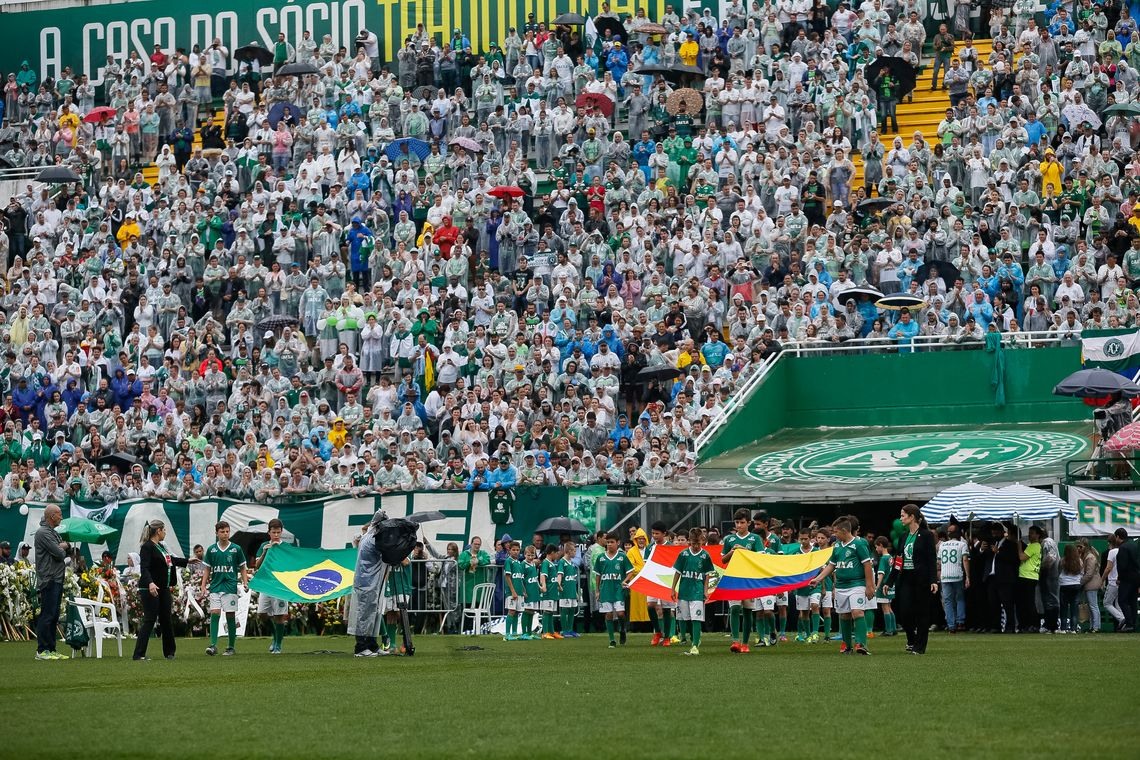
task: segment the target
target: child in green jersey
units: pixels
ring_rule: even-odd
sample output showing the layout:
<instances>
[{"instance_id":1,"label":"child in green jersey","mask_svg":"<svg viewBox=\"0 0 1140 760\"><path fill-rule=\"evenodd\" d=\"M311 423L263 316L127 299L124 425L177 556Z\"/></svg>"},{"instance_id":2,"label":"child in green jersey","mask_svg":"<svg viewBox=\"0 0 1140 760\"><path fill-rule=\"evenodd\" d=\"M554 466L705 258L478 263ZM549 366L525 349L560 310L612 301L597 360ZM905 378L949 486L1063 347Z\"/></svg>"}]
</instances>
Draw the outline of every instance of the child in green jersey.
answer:
<instances>
[{"instance_id":1,"label":"child in green jersey","mask_svg":"<svg viewBox=\"0 0 1140 760\"><path fill-rule=\"evenodd\" d=\"M412 585L410 559L406 557L400 564L391 566L388 573L384 595L385 623L384 634L387 644L387 651L392 652L398 650L402 653L404 648L398 645L396 636L399 619L399 609L401 605L405 607L410 603Z\"/></svg>"},{"instance_id":2,"label":"child in green jersey","mask_svg":"<svg viewBox=\"0 0 1140 760\"><path fill-rule=\"evenodd\" d=\"M866 647L867 634L864 610L874 597L874 581L871 555L867 542L853 534L853 524L848 517L840 517L833 525L837 539L830 560L810 583L817 587L825 578L834 575L836 608L840 615L840 630L843 641L841 653L870 654Z\"/></svg>"},{"instance_id":3,"label":"child in green jersey","mask_svg":"<svg viewBox=\"0 0 1140 760\"><path fill-rule=\"evenodd\" d=\"M507 616L504 639L508 641L514 641L520 638L518 629L519 615L524 613L526 589L525 585L526 565L519 557L521 546L519 542L513 540L508 546L508 555L503 568L505 607Z\"/></svg>"},{"instance_id":4,"label":"child in green jersey","mask_svg":"<svg viewBox=\"0 0 1140 760\"><path fill-rule=\"evenodd\" d=\"M555 545L549 544L544 547L545 558L542 562L540 568L540 589L542 593L540 607L542 614L542 638L547 640L556 639L563 639L562 635L554 630L554 614L558 606L559 593L557 583L558 562L560 558L560 549Z\"/></svg>"},{"instance_id":5,"label":"child in green jersey","mask_svg":"<svg viewBox=\"0 0 1140 760\"><path fill-rule=\"evenodd\" d=\"M703 535L700 528L692 528L689 533L688 548L679 554L674 564L675 573L672 585L673 596L678 600L678 617L683 628L688 628L692 638L692 647L684 654L698 656L702 624L705 617L705 605L708 595L708 579L715 571L710 555L703 547Z\"/></svg>"},{"instance_id":6,"label":"child in green jersey","mask_svg":"<svg viewBox=\"0 0 1140 760\"><path fill-rule=\"evenodd\" d=\"M646 598L650 608L656 610L656 618L653 622L654 626L654 635L650 645L668 647L681 640L675 636L676 604L671 598ZM644 561L648 562L653 558L658 547L667 545L668 530L664 522L658 521L651 524L651 541L642 552Z\"/></svg>"},{"instance_id":7,"label":"child in green jersey","mask_svg":"<svg viewBox=\"0 0 1140 760\"><path fill-rule=\"evenodd\" d=\"M777 625L777 608L779 599L778 595L769 594L756 599L756 618L758 639L758 645L762 647L775 646L778 640ZM770 554L779 554L781 545L778 534L770 529L770 519L766 511L760 510L753 515L753 531L757 534L762 546L757 551Z\"/></svg>"},{"instance_id":8,"label":"child in green jersey","mask_svg":"<svg viewBox=\"0 0 1140 760\"><path fill-rule=\"evenodd\" d=\"M633 573L633 566L626 553L619 551L619 539L616 533L608 533L606 537L606 550L594 560L594 570L598 577L598 589L599 611L604 614L606 631L609 636L609 648L615 648L615 624L621 622L625 615L625 598L624 594ZM624 627L622 633L622 644L625 643Z\"/></svg>"},{"instance_id":9,"label":"child in green jersey","mask_svg":"<svg viewBox=\"0 0 1140 760\"><path fill-rule=\"evenodd\" d=\"M573 564L573 559L576 555L576 544L572 541L567 541L563 545L558 567L560 629L564 638L580 638L574 629L578 605L578 568Z\"/></svg>"},{"instance_id":10,"label":"child in green jersey","mask_svg":"<svg viewBox=\"0 0 1140 760\"><path fill-rule=\"evenodd\" d=\"M273 633L269 653L274 654L280 654L288 618L288 601L271 597L266 594L260 594L258 598L257 612L266 616L270 621ZM253 567L255 572L262 566L270 549L282 543L283 523L279 518L272 518L268 524L268 532L269 540L262 545L254 562Z\"/></svg>"},{"instance_id":11,"label":"child in green jersey","mask_svg":"<svg viewBox=\"0 0 1140 760\"><path fill-rule=\"evenodd\" d=\"M228 645L222 656L234 656L237 631L236 618L239 583L244 587L247 583L247 572L246 559L241 548L229 541L231 528L227 521L219 521L215 526L216 542L207 549L204 557L205 569L201 582L202 594L209 593L210 633L211 642L205 653L211 656L216 655L221 615L224 610L227 625Z\"/></svg>"},{"instance_id":12,"label":"child in green jersey","mask_svg":"<svg viewBox=\"0 0 1140 760\"><path fill-rule=\"evenodd\" d=\"M796 590L795 598L799 619L798 632L795 640L799 642L815 643L819 642L820 605L821 593L818 587L805 586ZM812 544L810 530L804 529L799 532L799 552L805 554L817 550L818 547Z\"/></svg>"},{"instance_id":13,"label":"child in green jersey","mask_svg":"<svg viewBox=\"0 0 1140 760\"><path fill-rule=\"evenodd\" d=\"M729 601L730 628L732 640L730 651L736 653L750 653L748 644L751 634L751 617L759 599ZM748 508L740 508L734 514L734 523L735 531L724 538L722 542L722 562L727 563L737 548L757 552L762 551L762 543L759 536L750 531L750 514Z\"/></svg>"},{"instance_id":14,"label":"child in green jersey","mask_svg":"<svg viewBox=\"0 0 1140 760\"><path fill-rule=\"evenodd\" d=\"M876 591L875 600L883 615L884 636L892 636L897 635L895 620L892 605L894 594L893 588L885 585L892 569L891 540L886 536L879 536L875 541L875 549L878 556L875 575L876 585Z\"/></svg>"},{"instance_id":15,"label":"child in green jersey","mask_svg":"<svg viewBox=\"0 0 1140 760\"><path fill-rule=\"evenodd\" d=\"M821 592L820 603L821 620L823 628L820 640L827 641L831 640L833 620L834 598L834 579L829 575L820 587ZM828 527L818 529L814 536L815 544L818 548L823 549L832 546L833 538Z\"/></svg>"},{"instance_id":16,"label":"child in green jersey","mask_svg":"<svg viewBox=\"0 0 1140 760\"><path fill-rule=\"evenodd\" d=\"M538 553L534 545L528 545L525 550L524 557L524 581L525 591L524 610L522 616L522 632L518 638L525 640L532 640L540 637L533 633L533 617L539 610L541 601L540 578Z\"/></svg>"}]
</instances>

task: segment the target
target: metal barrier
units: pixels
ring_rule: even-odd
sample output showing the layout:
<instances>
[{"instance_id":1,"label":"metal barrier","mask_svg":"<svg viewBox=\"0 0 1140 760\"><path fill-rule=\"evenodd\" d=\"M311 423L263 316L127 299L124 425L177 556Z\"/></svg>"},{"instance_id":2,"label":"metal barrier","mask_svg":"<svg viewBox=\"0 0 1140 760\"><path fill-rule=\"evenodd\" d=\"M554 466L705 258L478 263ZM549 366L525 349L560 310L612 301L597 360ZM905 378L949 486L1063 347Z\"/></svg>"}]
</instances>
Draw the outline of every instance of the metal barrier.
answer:
<instances>
[{"instance_id":1,"label":"metal barrier","mask_svg":"<svg viewBox=\"0 0 1140 760\"><path fill-rule=\"evenodd\" d=\"M408 613L418 617L415 627L420 631L435 627L437 633L459 633L462 628L462 612L472 601L467 597L468 589L483 583L494 583L496 592L492 606L492 618L502 614L502 566L494 563L478 567L473 571L460 571L457 559L411 558L412 584L412 594L409 600ZM438 621L432 621L426 616L439 615Z\"/></svg>"},{"instance_id":2,"label":"metal barrier","mask_svg":"<svg viewBox=\"0 0 1140 760\"><path fill-rule=\"evenodd\" d=\"M959 341L949 340L944 336L923 336L919 335L904 343L896 339L853 338L840 343L830 343L822 340L810 343L790 342L780 352L798 356L822 353L914 353L920 351L943 350L974 350L984 348L984 340L970 339ZM1063 344L1067 341L1079 346L1079 339L1067 338L1054 331L1002 333L1002 345L1006 348L1027 348Z\"/></svg>"},{"instance_id":3,"label":"metal barrier","mask_svg":"<svg viewBox=\"0 0 1140 760\"><path fill-rule=\"evenodd\" d=\"M699 456L702 447L711 441L732 415L739 408L743 406L770 371L784 355L782 351L764 359L757 371L750 375L737 391L729 399L722 409L722 414L715 418L701 433L694 442L695 453Z\"/></svg>"}]
</instances>

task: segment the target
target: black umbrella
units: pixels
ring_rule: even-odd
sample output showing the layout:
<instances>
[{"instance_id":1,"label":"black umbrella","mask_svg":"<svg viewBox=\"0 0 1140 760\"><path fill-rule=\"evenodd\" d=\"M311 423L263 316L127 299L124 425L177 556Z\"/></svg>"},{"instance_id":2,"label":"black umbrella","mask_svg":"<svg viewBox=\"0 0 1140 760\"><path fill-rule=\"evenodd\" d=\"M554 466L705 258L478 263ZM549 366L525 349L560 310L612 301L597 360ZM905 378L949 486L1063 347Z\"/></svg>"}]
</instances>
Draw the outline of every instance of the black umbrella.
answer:
<instances>
[{"instance_id":1,"label":"black umbrella","mask_svg":"<svg viewBox=\"0 0 1140 760\"><path fill-rule=\"evenodd\" d=\"M914 90L916 81L916 69L902 58L886 56L876 59L866 67L865 74L866 81L877 89L875 81L881 71L887 69L898 83L898 93L899 99Z\"/></svg>"},{"instance_id":2,"label":"black umbrella","mask_svg":"<svg viewBox=\"0 0 1140 760\"><path fill-rule=\"evenodd\" d=\"M873 301L881 300L885 295L873 287L856 287L842 291L835 299L841 304L845 304L849 301L864 296L868 296Z\"/></svg>"},{"instance_id":3,"label":"black umbrella","mask_svg":"<svg viewBox=\"0 0 1140 760\"><path fill-rule=\"evenodd\" d=\"M267 115L267 120L271 128L276 129L279 122L283 119L291 126L295 126L298 122L298 117L301 112L298 107L293 104L285 102L278 102L271 107Z\"/></svg>"},{"instance_id":4,"label":"black umbrella","mask_svg":"<svg viewBox=\"0 0 1140 760\"><path fill-rule=\"evenodd\" d=\"M700 68L683 64L678 64L672 67L655 64L651 65L643 66L636 70L635 73L649 76L659 74L668 79L676 81L686 76L704 76L704 72Z\"/></svg>"},{"instance_id":5,"label":"black umbrella","mask_svg":"<svg viewBox=\"0 0 1140 760\"><path fill-rule=\"evenodd\" d=\"M1095 398L1118 394L1126 398L1134 398L1140 396L1140 386L1121 375L1106 369L1094 368L1078 371L1068 376L1055 386L1053 390L1054 395L1074 396L1081 398Z\"/></svg>"},{"instance_id":6,"label":"black umbrella","mask_svg":"<svg viewBox=\"0 0 1140 760\"><path fill-rule=\"evenodd\" d=\"M667 364L648 366L639 371L636 380L639 383L647 383L655 381L666 381L671 380L682 375L682 371L671 365Z\"/></svg>"},{"instance_id":7,"label":"black umbrella","mask_svg":"<svg viewBox=\"0 0 1140 760\"><path fill-rule=\"evenodd\" d=\"M618 19L606 17L595 19L595 25L600 39L604 39L604 31L609 30L613 39L619 39L624 43L627 38L627 32L623 24Z\"/></svg>"},{"instance_id":8,"label":"black umbrella","mask_svg":"<svg viewBox=\"0 0 1140 760\"><path fill-rule=\"evenodd\" d=\"M587 19L582 15L575 13L564 13L555 18L553 23L557 25L574 26L583 26L587 23Z\"/></svg>"},{"instance_id":9,"label":"black umbrella","mask_svg":"<svg viewBox=\"0 0 1140 760\"><path fill-rule=\"evenodd\" d=\"M301 76L319 74L319 69L310 63L304 62L297 62L284 65L277 70L276 75L283 76Z\"/></svg>"},{"instance_id":10,"label":"black umbrella","mask_svg":"<svg viewBox=\"0 0 1140 760\"><path fill-rule=\"evenodd\" d=\"M952 287L954 282L961 276L959 269L948 261L932 261L922 265L916 272L916 280L920 283L924 283L928 278L930 269L934 269L947 287Z\"/></svg>"},{"instance_id":11,"label":"black umbrella","mask_svg":"<svg viewBox=\"0 0 1140 760\"><path fill-rule=\"evenodd\" d=\"M882 298L875 302L878 307L889 310L895 310L900 311L904 309L915 310L927 305L923 297L909 294L894 294Z\"/></svg>"},{"instance_id":12,"label":"black umbrella","mask_svg":"<svg viewBox=\"0 0 1140 760\"><path fill-rule=\"evenodd\" d=\"M137 457L124 452L116 452L99 458L97 462L100 467L108 466L120 472L124 473L129 472L134 465L138 463Z\"/></svg>"},{"instance_id":13,"label":"black umbrella","mask_svg":"<svg viewBox=\"0 0 1140 760\"><path fill-rule=\"evenodd\" d=\"M267 318L258 323L257 328L260 332L270 331L274 331L288 327L292 327L299 324L299 320L295 317L280 315L276 315Z\"/></svg>"},{"instance_id":14,"label":"black umbrella","mask_svg":"<svg viewBox=\"0 0 1140 760\"><path fill-rule=\"evenodd\" d=\"M858 203L857 210L867 213L872 213L889 207L893 205L897 202L894 198L881 196L880 197L870 198L864 200Z\"/></svg>"},{"instance_id":15,"label":"black umbrella","mask_svg":"<svg viewBox=\"0 0 1140 760\"><path fill-rule=\"evenodd\" d=\"M272 63L274 58L274 52L256 43L254 43L237 48L234 53L234 58L238 61L242 62L257 63L261 65L268 65Z\"/></svg>"},{"instance_id":16,"label":"black umbrella","mask_svg":"<svg viewBox=\"0 0 1140 760\"><path fill-rule=\"evenodd\" d=\"M81 177L70 167L65 165L54 165L46 168L37 174L36 181L48 183L62 183L77 182L81 181Z\"/></svg>"},{"instance_id":17,"label":"black umbrella","mask_svg":"<svg viewBox=\"0 0 1140 760\"><path fill-rule=\"evenodd\" d=\"M591 532L580 521L567 517L555 517L545 520L533 531L538 534L547 535L574 534L587 534Z\"/></svg>"}]
</instances>

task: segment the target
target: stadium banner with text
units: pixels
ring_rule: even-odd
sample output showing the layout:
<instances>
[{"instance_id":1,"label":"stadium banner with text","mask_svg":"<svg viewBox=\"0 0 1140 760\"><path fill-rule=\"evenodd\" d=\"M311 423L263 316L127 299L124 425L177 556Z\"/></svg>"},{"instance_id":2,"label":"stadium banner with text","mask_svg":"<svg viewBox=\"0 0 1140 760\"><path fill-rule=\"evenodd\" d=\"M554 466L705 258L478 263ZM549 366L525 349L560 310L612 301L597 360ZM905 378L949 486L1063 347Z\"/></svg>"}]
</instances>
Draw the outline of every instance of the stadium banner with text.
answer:
<instances>
[{"instance_id":1,"label":"stadium banner with text","mask_svg":"<svg viewBox=\"0 0 1140 760\"><path fill-rule=\"evenodd\" d=\"M1123 527L1133 536L1140 532L1140 491L1099 491L1070 486L1068 490L1068 501L1076 509L1077 519L1069 521L1069 535L1074 536L1106 536Z\"/></svg>"},{"instance_id":2,"label":"stadium banner with text","mask_svg":"<svg viewBox=\"0 0 1140 760\"><path fill-rule=\"evenodd\" d=\"M199 0L193 3L170 3L153 0L138 0L3 13L6 44L0 52L0 71L13 72L26 60L41 82L47 76L58 78L65 66L70 66L74 75L86 74L95 86L104 84L107 56L121 63L133 52L147 61L157 43L168 54L180 48L190 52L195 44L207 48L216 37L228 51L255 42L271 50L280 31L295 48L308 30L318 45L327 33L335 44L355 53L354 40L362 28L377 34L381 61L392 62L403 43L421 25L434 39L450 41L454 30L460 28L475 52L486 52L492 42L501 46L512 26L521 34L531 12L537 22L548 22L567 11L594 17L600 9L601 0L540 0L536 2L472 3L465 0L253 0ZM679 11L682 3L663 0L636 3L631 0L610 0L612 13L631 16L642 6L651 19L660 20L669 4ZM715 0L684 5L714 8ZM236 73L232 60L230 74Z\"/></svg>"},{"instance_id":3,"label":"stadium banner with text","mask_svg":"<svg viewBox=\"0 0 1140 760\"><path fill-rule=\"evenodd\" d=\"M83 545L96 561L105 549L113 552L115 565L125 565L130 552L137 551L145 522L154 519L164 520L168 529L165 545L175 556L187 556L196 544L207 546L214 542L214 524L222 519L230 523L233 535L243 532L263 533L269 520L277 517L284 522L286 541L301 547L339 550L351 546L352 539L380 507L391 517L402 517L426 511L441 511L446 518L422 524L423 535L442 552L448 541L464 546L476 535L488 545L503 531L492 524L487 492L445 491L417 491L355 497L335 497L266 504L221 498L187 502L139 499L103 505L76 503L63 507L64 516L88 517L115 528L119 533L105 544ZM532 530L543 518L567 515L567 489L562 487L518 488L514 522L507 529L518 534ZM19 540L31 544L46 505L29 503L26 516L18 508L0 509L0 540L10 540L14 554Z\"/></svg>"}]
</instances>

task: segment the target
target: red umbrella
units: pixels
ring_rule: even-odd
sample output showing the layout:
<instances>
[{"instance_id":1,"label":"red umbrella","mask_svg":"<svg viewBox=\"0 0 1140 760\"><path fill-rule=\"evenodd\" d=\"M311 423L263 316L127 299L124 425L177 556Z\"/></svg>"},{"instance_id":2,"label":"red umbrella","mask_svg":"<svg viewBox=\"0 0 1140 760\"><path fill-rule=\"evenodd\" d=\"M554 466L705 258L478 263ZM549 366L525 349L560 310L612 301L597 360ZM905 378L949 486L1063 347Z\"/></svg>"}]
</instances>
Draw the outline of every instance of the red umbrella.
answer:
<instances>
[{"instance_id":1,"label":"red umbrella","mask_svg":"<svg viewBox=\"0 0 1140 760\"><path fill-rule=\"evenodd\" d=\"M614 103L606 96L600 93L583 93L576 98L575 105L578 107L592 107L602 112L605 116L609 117L612 113L614 108Z\"/></svg>"},{"instance_id":2,"label":"red umbrella","mask_svg":"<svg viewBox=\"0 0 1140 760\"><path fill-rule=\"evenodd\" d=\"M1104 444L1105 449L1118 452L1127 451L1135 451L1140 450L1140 422L1133 422L1123 427Z\"/></svg>"},{"instance_id":3,"label":"red umbrella","mask_svg":"<svg viewBox=\"0 0 1140 760\"><path fill-rule=\"evenodd\" d=\"M502 199L511 198L521 198L525 196L525 191L521 188L517 186L498 186L491 189L488 194L494 197Z\"/></svg>"},{"instance_id":4,"label":"red umbrella","mask_svg":"<svg viewBox=\"0 0 1140 760\"><path fill-rule=\"evenodd\" d=\"M101 106L93 109L84 117L83 121L87 123L100 123L116 116L117 110L113 108L105 106Z\"/></svg>"}]
</instances>

